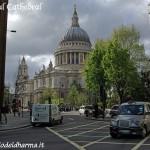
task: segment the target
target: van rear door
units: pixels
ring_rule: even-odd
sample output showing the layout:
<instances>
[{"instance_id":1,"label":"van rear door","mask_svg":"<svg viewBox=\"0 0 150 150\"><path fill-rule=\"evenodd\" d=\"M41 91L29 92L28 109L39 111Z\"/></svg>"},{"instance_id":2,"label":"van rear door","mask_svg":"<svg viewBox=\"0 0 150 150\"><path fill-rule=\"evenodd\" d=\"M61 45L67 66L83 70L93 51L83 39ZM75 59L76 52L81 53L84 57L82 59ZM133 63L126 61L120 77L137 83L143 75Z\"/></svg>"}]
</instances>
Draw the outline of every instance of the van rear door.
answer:
<instances>
[{"instance_id":1,"label":"van rear door","mask_svg":"<svg viewBox=\"0 0 150 150\"><path fill-rule=\"evenodd\" d=\"M32 107L32 122L35 123L48 123L49 121L49 105L41 104L34 104Z\"/></svg>"}]
</instances>

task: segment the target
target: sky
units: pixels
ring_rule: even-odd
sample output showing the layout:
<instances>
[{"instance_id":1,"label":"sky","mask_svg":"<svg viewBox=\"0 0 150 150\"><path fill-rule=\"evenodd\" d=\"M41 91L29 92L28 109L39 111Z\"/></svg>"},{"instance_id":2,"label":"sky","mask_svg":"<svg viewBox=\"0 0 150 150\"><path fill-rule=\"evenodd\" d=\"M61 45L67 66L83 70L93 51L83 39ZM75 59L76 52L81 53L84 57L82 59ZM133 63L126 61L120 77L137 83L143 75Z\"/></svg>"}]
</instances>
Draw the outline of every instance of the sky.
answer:
<instances>
[{"instance_id":1,"label":"sky","mask_svg":"<svg viewBox=\"0 0 150 150\"><path fill-rule=\"evenodd\" d=\"M148 4L150 1L146 0L9 0L9 5L8 7L9 11L8 20L7 43L6 66L5 81L6 85L14 86L16 80L18 67L20 61L23 56L25 56L28 66L30 79L34 76L35 72L37 72L41 69L43 65L48 66L50 60L54 63L54 51L58 46L59 43L70 26L71 24L71 17L72 17L74 5L76 2L79 19L80 26L87 32L89 36L92 44L97 39L104 39L110 37L111 34L114 28L117 28L122 25L134 25L140 33L141 37L141 43L143 43L145 47L146 53L150 55L150 18L148 14ZM16 30L16 34L9 31L11 30Z\"/></svg>"}]
</instances>

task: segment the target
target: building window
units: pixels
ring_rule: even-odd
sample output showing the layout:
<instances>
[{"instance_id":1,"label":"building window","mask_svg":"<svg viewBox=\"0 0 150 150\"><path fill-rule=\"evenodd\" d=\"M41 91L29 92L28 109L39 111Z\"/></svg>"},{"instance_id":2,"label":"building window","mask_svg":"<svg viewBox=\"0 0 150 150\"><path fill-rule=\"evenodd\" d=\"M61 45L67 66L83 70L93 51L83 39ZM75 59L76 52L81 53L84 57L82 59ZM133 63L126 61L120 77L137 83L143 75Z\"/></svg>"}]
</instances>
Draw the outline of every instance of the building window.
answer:
<instances>
[{"instance_id":1,"label":"building window","mask_svg":"<svg viewBox=\"0 0 150 150\"><path fill-rule=\"evenodd\" d=\"M62 53L60 56L60 64L62 64Z\"/></svg>"},{"instance_id":2,"label":"building window","mask_svg":"<svg viewBox=\"0 0 150 150\"><path fill-rule=\"evenodd\" d=\"M44 77L42 81L44 82L42 83L43 87L44 87L46 83L45 80L45 79Z\"/></svg>"},{"instance_id":3,"label":"building window","mask_svg":"<svg viewBox=\"0 0 150 150\"><path fill-rule=\"evenodd\" d=\"M72 53L72 64L74 64L74 53Z\"/></svg>"},{"instance_id":4,"label":"building window","mask_svg":"<svg viewBox=\"0 0 150 150\"><path fill-rule=\"evenodd\" d=\"M66 54L64 52L63 57L63 64L66 64Z\"/></svg>"},{"instance_id":5,"label":"building window","mask_svg":"<svg viewBox=\"0 0 150 150\"><path fill-rule=\"evenodd\" d=\"M87 56L85 52L84 54L84 60L86 60L86 56Z\"/></svg>"},{"instance_id":6,"label":"building window","mask_svg":"<svg viewBox=\"0 0 150 150\"><path fill-rule=\"evenodd\" d=\"M82 65L84 57L83 54L85 53L80 53L80 62Z\"/></svg>"},{"instance_id":7,"label":"building window","mask_svg":"<svg viewBox=\"0 0 150 150\"><path fill-rule=\"evenodd\" d=\"M70 64L70 52L68 52L67 55L67 60L68 58L67 63Z\"/></svg>"},{"instance_id":8,"label":"building window","mask_svg":"<svg viewBox=\"0 0 150 150\"><path fill-rule=\"evenodd\" d=\"M76 64L79 64L79 53L76 53Z\"/></svg>"}]
</instances>

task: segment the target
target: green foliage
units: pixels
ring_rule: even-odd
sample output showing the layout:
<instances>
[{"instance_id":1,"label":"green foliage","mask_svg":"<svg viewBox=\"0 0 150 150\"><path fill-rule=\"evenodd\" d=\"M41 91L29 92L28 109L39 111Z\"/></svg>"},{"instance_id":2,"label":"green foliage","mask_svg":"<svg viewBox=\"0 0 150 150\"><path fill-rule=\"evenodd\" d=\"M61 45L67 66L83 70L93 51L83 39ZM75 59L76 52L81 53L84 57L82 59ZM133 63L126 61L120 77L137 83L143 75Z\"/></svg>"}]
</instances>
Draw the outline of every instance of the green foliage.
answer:
<instances>
[{"instance_id":1,"label":"green foliage","mask_svg":"<svg viewBox=\"0 0 150 150\"><path fill-rule=\"evenodd\" d=\"M90 54L87 62L86 63L84 73L86 83L87 87L90 91L97 92L100 88L100 84L101 84L105 81L104 70L103 66L102 65L102 61L106 51L107 43L107 42L101 40L97 40L99 41L96 41L95 46L91 53Z\"/></svg>"},{"instance_id":2,"label":"green foliage","mask_svg":"<svg viewBox=\"0 0 150 150\"><path fill-rule=\"evenodd\" d=\"M113 91L117 93L120 98L121 103L125 97L129 94L134 95L136 95L136 97L139 97L143 94L136 93L136 89L138 91L142 91L143 89L141 86L141 80L139 76L138 70L141 65L142 60L145 59L145 55L144 46L139 44L140 35L138 31L136 30L134 26L128 26L130 27L122 26L117 29L113 31L111 38L108 40L102 41L104 40L98 40L96 43L94 48L90 54L85 66L85 73L84 71L86 84L89 90L98 93L102 93L100 89L107 90L109 90L113 88Z\"/></svg>"},{"instance_id":3,"label":"green foliage","mask_svg":"<svg viewBox=\"0 0 150 150\"><path fill-rule=\"evenodd\" d=\"M133 86L132 82L133 83L137 82L138 76L136 67L134 65L133 61L131 61L130 56L127 49L121 47L120 43L117 42L119 41L114 40L116 41L111 41L106 52L105 56L103 60L103 64L105 69L105 73L108 79L111 83L112 85L118 93L119 97L120 97L120 101L122 102L124 97L128 91L128 89L131 85Z\"/></svg>"},{"instance_id":4,"label":"green foliage","mask_svg":"<svg viewBox=\"0 0 150 150\"><path fill-rule=\"evenodd\" d=\"M53 104L57 104L58 106L59 102L59 99L58 92L50 88L45 88L45 89L42 94L40 101L40 103L49 103L49 97L51 99L51 103Z\"/></svg>"},{"instance_id":5,"label":"green foliage","mask_svg":"<svg viewBox=\"0 0 150 150\"><path fill-rule=\"evenodd\" d=\"M122 26L118 28L113 31L111 39L114 40L115 40L120 44L121 48L126 49L129 51L130 57L136 64L138 66L141 61L146 58L145 53L144 46L140 44L140 34L137 30L133 25L131 26L123 26L122 24Z\"/></svg>"},{"instance_id":6,"label":"green foliage","mask_svg":"<svg viewBox=\"0 0 150 150\"><path fill-rule=\"evenodd\" d=\"M77 105L79 106L87 104L87 100L88 98L86 94L82 92L78 94L78 100Z\"/></svg>"},{"instance_id":7,"label":"green foliage","mask_svg":"<svg viewBox=\"0 0 150 150\"><path fill-rule=\"evenodd\" d=\"M69 103L74 106L79 106L83 105L87 103L87 99L88 99L86 94L83 92L81 92L81 91L77 85L78 84L72 84L68 94L67 100L68 98L68 103Z\"/></svg>"},{"instance_id":8,"label":"green foliage","mask_svg":"<svg viewBox=\"0 0 150 150\"><path fill-rule=\"evenodd\" d=\"M76 85L72 84L69 91L68 96L67 100L68 98L68 102L70 102L74 107L77 103L78 99L78 91Z\"/></svg>"}]
</instances>

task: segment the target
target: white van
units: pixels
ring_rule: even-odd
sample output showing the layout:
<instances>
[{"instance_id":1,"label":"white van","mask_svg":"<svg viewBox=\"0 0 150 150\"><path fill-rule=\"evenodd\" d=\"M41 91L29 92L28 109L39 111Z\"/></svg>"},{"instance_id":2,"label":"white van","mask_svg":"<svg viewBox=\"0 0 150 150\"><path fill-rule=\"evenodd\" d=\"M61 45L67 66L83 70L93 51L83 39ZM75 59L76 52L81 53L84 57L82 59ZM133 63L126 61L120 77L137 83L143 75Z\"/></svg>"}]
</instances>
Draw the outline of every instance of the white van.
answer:
<instances>
[{"instance_id":1,"label":"white van","mask_svg":"<svg viewBox=\"0 0 150 150\"><path fill-rule=\"evenodd\" d=\"M53 124L57 123L61 124L62 123L63 117L60 112L58 106L54 104L33 104L32 107L31 119L31 123L34 127L35 126L38 124L46 124L55 125Z\"/></svg>"}]
</instances>

